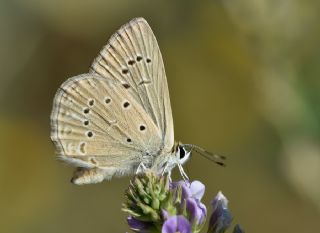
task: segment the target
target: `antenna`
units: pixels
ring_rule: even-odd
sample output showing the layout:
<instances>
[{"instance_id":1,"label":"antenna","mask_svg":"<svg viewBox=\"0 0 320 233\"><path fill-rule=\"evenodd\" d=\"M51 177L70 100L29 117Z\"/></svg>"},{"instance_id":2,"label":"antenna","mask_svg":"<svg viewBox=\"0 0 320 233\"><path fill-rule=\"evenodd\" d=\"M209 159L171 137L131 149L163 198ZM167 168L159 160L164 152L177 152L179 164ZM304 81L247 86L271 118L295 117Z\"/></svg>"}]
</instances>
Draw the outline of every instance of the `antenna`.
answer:
<instances>
[{"instance_id":1,"label":"antenna","mask_svg":"<svg viewBox=\"0 0 320 233\"><path fill-rule=\"evenodd\" d=\"M191 147L191 151L195 151L199 154L203 156L205 158L221 166L225 167L227 165L222 161L226 160L226 157L221 155L214 154L196 145L190 144L184 144Z\"/></svg>"}]
</instances>

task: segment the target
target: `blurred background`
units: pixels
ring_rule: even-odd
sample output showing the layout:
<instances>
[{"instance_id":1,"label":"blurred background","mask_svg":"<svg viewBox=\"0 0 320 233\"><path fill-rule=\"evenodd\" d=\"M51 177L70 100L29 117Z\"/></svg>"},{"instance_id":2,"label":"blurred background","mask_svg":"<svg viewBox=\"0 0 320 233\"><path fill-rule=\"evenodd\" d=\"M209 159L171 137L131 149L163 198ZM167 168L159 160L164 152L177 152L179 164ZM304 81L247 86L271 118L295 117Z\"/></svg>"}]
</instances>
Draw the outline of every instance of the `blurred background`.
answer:
<instances>
[{"instance_id":1,"label":"blurred background","mask_svg":"<svg viewBox=\"0 0 320 233\"><path fill-rule=\"evenodd\" d=\"M320 226L320 51L319 2L312 0L299 1L295 0L266 1L246 0L239 1L229 0L194 1L190 0L165 1L119 0L115 1L99 0L84 1L0 0L0 7L0 105L0 219L1 232L30 232L37 233L74 232L81 233L124 232L128 230L125 219L126 215L120 211L129 178L121 178L95 185L75 186L69 182L74 169L57 161L51 141L49 120L54 94L61 83L69 77L87 72L92 61L109 38L121 25L138 16L146 18L157 37L164 59L169 85L174 118L176 140L196 144L228 157L227 168L221 168L195 154L187 166L191 179L201 180L207 187L204 201L207 205L220 189L229 199L229 206L235 218L234 223L239 222L247 232L295 232L314 233Z\"/></svg>"}]
</instances>

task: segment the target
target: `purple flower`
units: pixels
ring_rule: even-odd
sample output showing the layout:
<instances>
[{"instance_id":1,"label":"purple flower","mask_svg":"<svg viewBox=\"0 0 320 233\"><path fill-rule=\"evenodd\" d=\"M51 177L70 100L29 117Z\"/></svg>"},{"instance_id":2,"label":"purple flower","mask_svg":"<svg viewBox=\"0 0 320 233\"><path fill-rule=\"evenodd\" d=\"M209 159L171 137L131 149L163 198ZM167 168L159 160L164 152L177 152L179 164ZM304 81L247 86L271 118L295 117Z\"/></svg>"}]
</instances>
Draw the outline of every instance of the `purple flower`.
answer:
<instances>
[{"instance_id":1,"label":"purple flower","mask_svg":"<svg viewBox=\"0 0 320 233\"><path fill-rule=\"evenodd\" d=\"M168 211L167 211L163 209L161 209L161 216L163 220L167 220L169 218L169 214Z\"/></svg>"},{"instance_id":2,"label":"purple flower","mask_svg":"<svg viewBox=\"0 0 320 233\"><path fill-rule=\"evenodd\" d=\"M145 233L152 232L152 230L154 227L152 223L150 222L146 222L139 220L138 220L131 216L130 215L127 219L128 224L133 231L138 232Z\"/></svg>"},{"instance_id":3,"label":"purple flower","mask_svg":"<svg viewBox=\"0 0 320 233\"><path fill-rule=\"evenodd\" d=\"M204 194L205 190L205 186L199 181L194 181L191 183L184 181L178 181L180 182L175 182L171 184L171 188L174 189L178 187L181 187L182 191L182 203L181 207L185 206L191 224L194 225L202 225L204 222L206 218L207 212L207 210L204 204L200 202Z\"/></svg>"},{"instance_id":4,"label":"purple flower","mask_svg":"<svg viewBox=\"0 0 320 233\"><path fill-rule=\"evenodd\" d=\"M201 200L203 196L205 191L205 187L204 184L203 184L199 181L193 181L190 185L190 189L192 197L196 199Z\"/></svg>"},{"instance_id":5,"label":"purple flower","mask_svg":"<svg viewBox=\"0 0 320 233\"><path fill-rule=\"evenodd\" d=\"M202 203L197 199L192 198L188 198L186 201L186 209L190 217L190 222L199 225L203 224L206 218L207 212L205 205Z\"/></svg>"},{"instance_id":6,"label":"purple flower","mask_svg":"<svg viewBox=\"0 0 320 233\"><path fill-rule=\"evenodd\" d=\"M230 226L232 219L231 213L229 211L227 205L228 205L228 201L224 195L220 192L219 192L212 202L211 204L213 208L213 212L210 218L209 225L208 233L223 233Z\"/></svg>"},{"instance_id":7,"label":"purple flower","mask_svg":"<svg viewBox=\"0 0 320 233\"><path fill-rule=\"evenodd\" d=\"M164 223L162 227L162 233L174 233L178 232L183 233L191 233L191 226L189 222L186 218L181 215L177 215L179 216L173 216L168 218Z\"/></svg>"},{"instance_id":8,"label":"purple flower","mask_svg":"<svg viewBox=\"0 0 320 233\"><path fill-rule=\"evenodd\" d=\"M194 181L190 184L189 182L185 181L180 181L176 182L172 182L171 185L171 189L174 189L179 186L182 188L182 199L186 199L191 197L196 199L201 200L204 194L205 190L205 186L199 181Z\"/></svg>"},{"instance_id":9,"label":"purple flower","mask_svg":"<svg viewBox=\"0 0 320 233\"><path fill-rule=\"evenodd\" d=\"M190 188L190 183L186 181L179 181L177 182L172 182L170 185L170 189L173 190L177 188L177 187L181 187L182 193L182 199L184 199L191 196L191 192L189 186Z\"/></svg>"},{"instance_id":10,"label":"purple flower","mask_svg":"<svg viewBox=\"0 0 320 233\"><path fill-rule=\"evenodd\" d=\"M134 181L130 185L126 193L127 201L124 205L123 210L130 214L127 220L130 227L134 232L141 233L153 233L161 231L163 233L199 233L202 229L206 220L207 214L207 210L205 205L201 201L205 191L205 186L199 181L188 182L186 181L170 182L168 177L159 177L153 173L147 173L143 175L135 177ZM220 191L212 202L213 213L210 217L208 233L224 233L231 223L232 217L228 209L228 201ZM245 233L237 224L232 233Z\"/></svg>"}]
</instances>

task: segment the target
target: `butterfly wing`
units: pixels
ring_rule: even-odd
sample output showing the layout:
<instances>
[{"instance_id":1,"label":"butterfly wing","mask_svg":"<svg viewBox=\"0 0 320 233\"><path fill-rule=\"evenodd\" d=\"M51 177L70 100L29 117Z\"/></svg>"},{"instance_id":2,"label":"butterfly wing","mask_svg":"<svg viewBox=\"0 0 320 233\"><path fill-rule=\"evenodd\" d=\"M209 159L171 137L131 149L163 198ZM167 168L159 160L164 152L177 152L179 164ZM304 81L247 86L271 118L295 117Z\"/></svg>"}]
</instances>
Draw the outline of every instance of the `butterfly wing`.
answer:
<instances>
[{"instance_id":1,"label":"butterfly wing","mask_svg":"<svg viewBox=\"0 0 320 233\"><path fill-rule=\"evenodd\" d=\"M145 112L140 103L133 99L127 89L121 85L121 83L92 74L84 74L69 79L60 87L54 99L54 105L51 117L51 138L55 144L61 158L66 161L81 167L90 168L116 168L121 173L128 173L143 160L143 156L147 156L151 152L158 150L161 145L161 132L150 117Z\"/></svg>"},{"instance_id":2,"label":"butterfly wing","mask_svg":"<svg viewBox=\"0 0 320 233\"><path fill-rule=\"evenodd\" d=\"M98 56L92 64L90 72L98 74L103 77L113 79L121 83L128 91L135 100L143 107L145 111L150 117L156 126L160 129L162 136L162 141L161 150L168 152L171 150L174 144L174 137L172 113L166 76L162 58L157 41L149 25L143 18L136 18L123 26L112 36L108 43L100 52Z\"/></svg>"}]
</instances>

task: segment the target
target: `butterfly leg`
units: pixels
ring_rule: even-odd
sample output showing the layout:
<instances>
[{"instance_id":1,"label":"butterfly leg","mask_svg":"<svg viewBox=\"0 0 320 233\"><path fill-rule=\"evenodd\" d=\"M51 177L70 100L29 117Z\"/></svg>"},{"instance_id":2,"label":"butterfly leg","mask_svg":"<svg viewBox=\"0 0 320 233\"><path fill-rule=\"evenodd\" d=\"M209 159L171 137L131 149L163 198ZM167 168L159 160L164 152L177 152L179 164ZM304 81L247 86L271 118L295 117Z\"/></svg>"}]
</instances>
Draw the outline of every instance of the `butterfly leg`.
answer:
<instances>
[{"instance_id":1,"label":"butterfly leg","mask_svg":"<svg viewBox=\"0 0 320 233\"><path fill-rule=\"evenodd\" d=\"M168 171L168 177L170 184L172 182L171 173L171 171Z\"/></svg>"},{"instance_id":2,"label":"butterfly leg","mask_svg":"<svg viewBox=\"0 0 320 233\"><path fill-rule=\"evenodd\" d=\"M189 178L185 172L181 164L178 164L178 166L180 173L182 177L185 181L189 181Z\"/></svg>"},{"instance_id":3,"label":"butterfly leg","mask_svg":"<svg viewBox=\"0 0 320 233\"><path fill-rule=\"evenodd\" d=\"M165 172L166 172L168 167L168 163L167 162L162 172L161 176L164 176ZM171 171L170 172L171 174ZM168 173L169 173L169 172L168 171Z\"/></svg>"},{"instance_id":4,"label":"butterfly leg","mask_svg":"<svg viewBox=\"0 0 320 233\"><path fill-rule=\"evenodd\" d=\"M165 176L164 175L167 171L168 175L169 181L172 182L171 174L171 170L168 170L169 164L170 163L166 163L166 164L162 172L161 176Z\"/></svg>"},{"instance_id":5,"label":"butterfly leg","mask_svg":"<svg viewBox=\"0 0 320 233\"><path fill-rule=\"evenodd\" d=\"M137 171L136 169L136 174L144 172L146 169L147 171L147 168L142 161L138 166Z\"/></svg>"}]
</instances>

